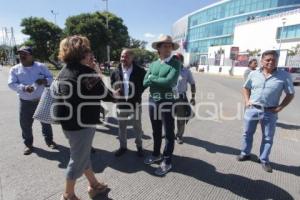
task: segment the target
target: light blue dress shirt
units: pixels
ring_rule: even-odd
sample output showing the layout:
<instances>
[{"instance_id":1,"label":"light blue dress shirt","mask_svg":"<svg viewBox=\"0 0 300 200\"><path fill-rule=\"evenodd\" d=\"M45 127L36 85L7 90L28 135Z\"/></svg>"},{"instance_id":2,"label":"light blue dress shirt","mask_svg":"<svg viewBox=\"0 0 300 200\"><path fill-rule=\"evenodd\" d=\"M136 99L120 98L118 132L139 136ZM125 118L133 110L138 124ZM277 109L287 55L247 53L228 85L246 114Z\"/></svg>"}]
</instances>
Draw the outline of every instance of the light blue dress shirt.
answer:
<instances>
[{"instance_id":1,"label":"light blue dress shirt","mask_svg":"<svg viewBox=\"0 0 300 200\"><path fill-rule=\"evenodd\" d=\"M195 82L192 74L190 70L187 68L183 66L182 66L180 71L180 75L179 75L177 84L176 89L177 87L177 92L178 94L182 94L187 92L187 88L188 82L190 85L195 84Z\"/></svg>"},{"instance_id":2,"label":"light blue dress shirt","mask_svg":"<svg viewBox=\"0 0 300 200\"><path fill-rule=\"evenodd\" d=\"M49 86L54 78L48 69L44 64L38 62L34 62L32 66L28 67L24 67L21 63L16 65L10 69L10 71L8 81L8 85L12 90L16 91L20 99L25 100L35 100L40 98L44 89L44 85L38 85L34 82L38 79L43 79L43 78L47 79L47 82ZM30 85L34 87L34 92L30 93L23 91L25 86L28 86L26 85Z\"/></svg>"},{"instance_id":3,"label":"light blue dress shirt","mask_svg":"<svg viewBox=\"0 0 300 200\"><path fill-rule=\"evenodd\" d=\"M250 101L252 104L259 105L265 107L278 107L279 103L283 90L287 94L293 94L295 93L291 77L289 73L281 70L275 70L267 79L264 75L262 69L260 69L251 72L248 77L244 85L244 88L250 89L251 93L250 94Z\"/></svg>"}]
</instances>

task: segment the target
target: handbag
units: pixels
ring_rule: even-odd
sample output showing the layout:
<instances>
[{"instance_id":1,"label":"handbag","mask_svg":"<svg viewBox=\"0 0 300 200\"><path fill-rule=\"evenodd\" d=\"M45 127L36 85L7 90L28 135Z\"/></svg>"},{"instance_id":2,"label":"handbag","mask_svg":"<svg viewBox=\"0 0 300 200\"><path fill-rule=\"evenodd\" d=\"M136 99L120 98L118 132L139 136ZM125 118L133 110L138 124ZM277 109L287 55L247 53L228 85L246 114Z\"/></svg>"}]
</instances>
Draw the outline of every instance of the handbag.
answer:
<instances>
[{"instance_id":1,"label":"handbag","mask_svg":"<svg viewBox=\"0 0 300 200\"><path fill-rule=\"evenodd\" d=\"M41 96L40 100L33 116L33 118L41 122L49 124L57 124L60 122L59 121L54 119L55 113L57 113L58 112L54 109L57 109L57 105L56 107L55 104L58 100L57 95L58 93L56 92L58 87L58 82L57 80L53 80L52 85L51 83L50 87L45 87Z\"/></svg>"}]
</instances>

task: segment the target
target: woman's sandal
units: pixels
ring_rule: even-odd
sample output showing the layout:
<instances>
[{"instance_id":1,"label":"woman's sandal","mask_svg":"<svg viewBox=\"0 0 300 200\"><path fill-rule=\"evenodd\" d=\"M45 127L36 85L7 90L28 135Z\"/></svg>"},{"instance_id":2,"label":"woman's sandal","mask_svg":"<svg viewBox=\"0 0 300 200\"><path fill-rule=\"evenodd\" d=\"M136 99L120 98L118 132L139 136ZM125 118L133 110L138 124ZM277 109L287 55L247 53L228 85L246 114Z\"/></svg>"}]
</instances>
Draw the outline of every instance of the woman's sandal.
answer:
<instances>
[{"instance_id":1,"label":"woman's sandal","mask_svg":"<svg viewBox=\"0 0 300 200\"><path fill-rule=\"evenodd\" d=\"M79 198L74 195L70 197L66 198L63 194L61 197L61 200L81 200Z\"/></svg>"},{"instance_id":2,"label":"woman's sandal","mask_svg":"<svg viewBox=\"0 0 300 200\"><path fill-rule=\"evenodd\" d=\"M100 183L100 181L97 185L93 186L89 186L88 193L90 198L93 198L99 194L100 194L106 191L106 190L108 186L106 183Z\"/></svg>"}]
</instances>

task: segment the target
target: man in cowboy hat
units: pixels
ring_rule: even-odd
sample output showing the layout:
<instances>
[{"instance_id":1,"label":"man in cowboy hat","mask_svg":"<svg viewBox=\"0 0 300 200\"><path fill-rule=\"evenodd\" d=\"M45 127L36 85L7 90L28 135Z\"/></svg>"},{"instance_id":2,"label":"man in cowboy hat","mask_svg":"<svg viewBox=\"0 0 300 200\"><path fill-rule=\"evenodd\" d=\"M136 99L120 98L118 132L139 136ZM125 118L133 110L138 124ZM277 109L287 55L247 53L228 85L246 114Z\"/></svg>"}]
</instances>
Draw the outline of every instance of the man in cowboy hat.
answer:
<instances>
[{"instance_id":1,"label":"man in cowboy hat","mask_svg":"<svg viewBox=\"0 0 300 200\"><path fill-rule=\"evenodd\" d=\"M33 137L32 133L33 115L38 104L39 100L46 85L50 85L52 81L52 75L44 64L34 61L32 48L27 46L23 46L17 51L20 59L20 63L11 68L8 80L8 85L12 90L16 91L20 100L19 113L19 119L22 132L23 142L24 140L25 148L23 154L28 155L32 153L33 149ZM42 133L46 142L47 146L53 149L57 147L56 143L53 140L53 135L52 128L50 124L46 124L41 122L42 128Z\"/></svg>"},{"instance_id":2,"label":"man in cowboy hat","mask_svg":"<svg viewBox=\"0 0 300 200\"><path fill-rule=\"evenodd\" d=\"M172 114L172 108L174 101L173 89L176 85L180 70L180 64L177 59L173 58L172 51L178 49L179 45L173 42L171 36L165 35L161 35L157 41L152 43L152 47L158 51L159 59L150 64L149 69L144 79L144 87L150 87L149 108L150 119L153 131L154 147L153 153L147 157L144 161L145 164L152 164L162 160L159 167L155 172L156 175L162 176L172 169L172 165L171 164L174 147L174 141L175 137L174 130L174 117ZM162 124L164 124L165 132L165 146L163 156L160 154L160 150L162 141Z\"/></svg>"}]
</instances>

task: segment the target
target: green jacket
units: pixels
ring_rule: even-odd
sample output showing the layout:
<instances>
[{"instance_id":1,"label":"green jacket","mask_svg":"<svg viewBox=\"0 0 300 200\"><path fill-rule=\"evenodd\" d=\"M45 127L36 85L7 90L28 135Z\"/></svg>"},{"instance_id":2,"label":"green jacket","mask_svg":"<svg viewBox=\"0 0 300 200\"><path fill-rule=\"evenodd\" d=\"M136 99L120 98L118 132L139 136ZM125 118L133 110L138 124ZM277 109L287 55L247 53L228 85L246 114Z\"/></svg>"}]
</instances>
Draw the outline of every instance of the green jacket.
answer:
<instances>
[{"instance_id":1,"label":"green jacket","mask_svg":"<svg viewBox=\"0 0 300 200\"><path fill-rule=\"evenodd\" d=\"M143 83L144 87L150 87L150 96L156 101L158 101L164 99L172 99L174 98L173 91L173 87L175 87L177 82L178 77L180 72L180 64L176 59L172 58L169 62L165 63L161 62L161 60L157 60L150 64L149 70L148 71L145 76Z\"/></svg>"}]
</instances>

